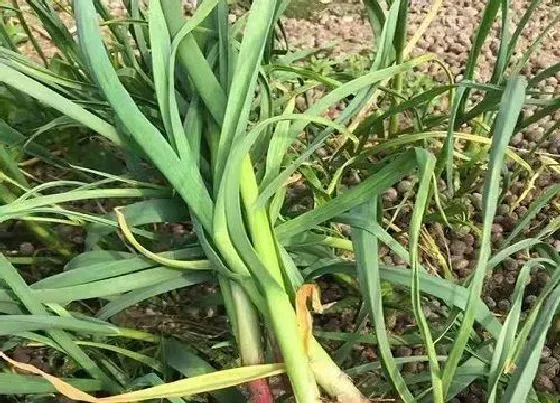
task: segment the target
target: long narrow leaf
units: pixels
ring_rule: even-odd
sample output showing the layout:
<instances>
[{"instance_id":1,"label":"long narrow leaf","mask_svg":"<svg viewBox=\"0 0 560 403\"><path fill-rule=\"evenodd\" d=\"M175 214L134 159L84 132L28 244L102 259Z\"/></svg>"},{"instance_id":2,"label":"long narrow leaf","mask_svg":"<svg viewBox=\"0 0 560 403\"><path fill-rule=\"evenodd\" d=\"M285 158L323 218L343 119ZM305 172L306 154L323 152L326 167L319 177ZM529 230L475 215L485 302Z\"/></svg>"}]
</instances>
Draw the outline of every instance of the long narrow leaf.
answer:
<instances>
[{"instance_id":1,"label":"long narrow leaf","mask_svg":"<svg viewBox=\"0 0 560 403\"><path fill-rule=\"evenodd\" d=\"M532 386L532 381L537 372L542 350L546 340L547 331L552 321L560 303L560 286L557 286L548 298L535 323L532 329L529 337L516 364L517 368L510 381L502 398L502 402L526 401L527 397Z\"/></svg>"},{"instance_id":2,"label":"long narrow leaf","mask_svg":"<svg viewBox=\"0 0 560 403\"><path fill-rule=\"evenodd\" d=\"M403 177L413 171L416 166L412 153L404 153L379 170L376 174L370 177L360 184L338 197L311 211L305 213L276 227L276 234L280 239L289 237L312 228L316 225L328 220L349 210L352 208L365 202L374 194L380 194L393 184L397 182Z\"/></svg>"},{"instance_id":3,"label":"long narrow leaf","mask_svg":"<svg viewBox=\"0 0 560 403\"><path fill-rule=\"evenodd\" d=\"M481 247L478 260L469 290L469 298L462 322L443 372L443 378L444 394L448 391L454 376L458 364L461 359L469 338L474 320L474 313L476 304L481 292L487 264L491 254L491 228L496 210L500 191L500 179L505 150L513 132L520 112L523 105L527 83L523 78L515 77L509 80L501 101L500 108L493 132L492 144L487 176L485 182L483 197L483 224L481 242Z\"/></svg>"},{"instance_id":4,"label":"long narrow leaf","mask_svg":"<svg viewBox=\"0 0 560 403\"><path fill-rule=\"evenodd\" d=\"M404 402L411 402L415 400L398 369L397 364L392 354L387 332L383 310L378 260L378 245L377 238L370 233L359 228L352 228L352 240L356 256L356 263L360 287L371 318L373 320L380 354L384 369L388 378ZM378 197L374 196L370 201L354 209L356 214L367 217L371 220L376 221L376 216Z\"/></svg>"},{"instance_id":5,"label":"long narrow leaf","mask_svg":"<svg viewBox=\"0 0 560 403\"><path fill-rule=\"evenodd\" d=\"M419 277L420 285L422 292L433 297L440 298L449 306L453 306L458 308L464 310L467 304L468 296L468 289L454 284L447 280L423 273L420 273ZM481 299L479 297L475 309L475 320L479 323L491 334L493 338L497 339L500 333L501 325ZM381 279L401 287L410 288L412 281L412 274L410 270L405 270L401 267L390 267L380 266L380 273ZM355 275L356 269L353 264L348 264L344 265L336 265L316 270L309 274L309 279L318 277L324 274L342 273L346 274Z\"/></svg>"},{"instance_id":6,"label":"long narrow leaf","mask_svg":"<svg viewBox=\"0 0 560 403\"><path fill-rule=\"evenodd\" d=\"M17 71L0 62L0 81L36 99L42 103L59 111L104 136L118 145L124 145L122 138L116 131L114 127L73 102L63 97L57 93Z\"/></svg>"},{"instance_id":7,"label":"long narrow leaf","mask_svg":"<svg viewBox=\"0 0 560 403\"><path fill-rule=\"evenodd\" d=\"M440 369L436 356L435 346L432 335L424 314L421 304L421 293L419 277L419 261L418 242L422 226L422 222L429 196L431 182L435 167L436 161L434 156L421 149L416 149L416 158L418 162L419 180L419 185L414 206L413 213L409 227L409 238L410 264L412 271L411 291L413 311L428 354L432 384L432 389L434 402L439 403L444 403L444 395Z\"/></svg>"},{"instance_id":8,"label":"long narrow leaf","mask_svg":"<svg viewBox=\"0 0 560 403\"><path fill-rule=\"evenodd\" d=\"M70 356L93 377L101 381L108 390L115 391L119 390L119 386L106 375L88 355L81 350L79 346L75 344L70 335L60 330L52 330L49 333L50 337ZM32 315L31 317L38 315L47 315L47 311L41 303L31 291L13 266L0 253L0 276L8 285L17 297ZM6 326L2 326L2 332L5 331ZM5 319L1 315L0 319ZM15 326L17 330L17 323Z\"/></svg>"},{"instance_id":9,"label":"long narrow leaf","mask_svg":"<svg viewBox=\"0 0 560 403\"><path fill-rule=\"evenodd\" d=\"M489 374L488 384L489 396L488 401L492 402L496 401L498 384L500 378L507 364L508 365L514 364L508 361L513 357L513 344L514 344L520 317L525 287L526 287L530 272L531 266L538 262L532 261L522 267L518 277L512 300L513 304L507 317L502 327L502 330L496 344L492 358L491 366Z\"/></svg>"},{"instance_id":10,"label":"long narrow leaf","mask_svg":"<svg viewBox=\"0 0 560 403\"><path fill-rule=\"evenodd\" d=\"M206 228L211 228L213 209L213 203L197 168L197 164L193 161L193 157L189 152L182 156L182 162L173 149L165 140L161 134L140 111L120 81L110 62L102 42L96 22L95 10L90 0L74 1L76 18L81 46L85 54L92 73L100 87L123 124L128 129L129 133L171 183L184 200L188 203L191 210L201 221Z\"/></svg>"}]
</instances>

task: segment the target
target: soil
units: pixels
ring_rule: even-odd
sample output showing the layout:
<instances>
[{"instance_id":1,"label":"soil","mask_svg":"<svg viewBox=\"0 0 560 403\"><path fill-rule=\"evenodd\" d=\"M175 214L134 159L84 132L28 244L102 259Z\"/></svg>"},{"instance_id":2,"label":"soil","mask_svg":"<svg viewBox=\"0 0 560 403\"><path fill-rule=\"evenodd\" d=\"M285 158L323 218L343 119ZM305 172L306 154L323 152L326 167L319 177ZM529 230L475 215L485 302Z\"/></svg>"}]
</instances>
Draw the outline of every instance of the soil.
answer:
<instances>
[{"instance_id":1,"label":"soil","mask_svg":"<svg viewBox=\"0 0 560 403\"><path fill-rule=\"evenodd\" d=\"M349 54L366 54L372 51L373 35L360 2L332 2L306 19L286 18L284 24L289 43L296 48L321 48L339 40L330 57L347 59ZM428 52L436 53L449 67L456 81L461 80L473 36L486 2L478 0L457 1L445 0L437 16L410 55L415 56ZM529 178L524 174L511 186L499 208L493 228L493 236L496 246L511 230L517 219L534 199L551 184L560 182L559 173L547 171L535 183L528 195L520 201ZM476 263L477 253L477 239L467 226L455 231L434 224L429 230L440 250L446 254L453 273L460 279L470 275ZM517 271L528 257L520 253L505 262L502 267L498 267L487 281L484 292L484 300L497 316L506 316L511 304L510 300L517 277ZM537 122L512 139L511 145L521 150L537 149L536 155L550 153L552 158L560 161L559 148L560 130L543 141L542 135L560 119L560 113ZM560 354L560 344L553 340L544 350L535 386L540 391L555 393L560 391L560 355L554 355L554 350ZM560 61L560 31L548 34L538 51L533 53L522 73L529 77ZM515 54L519 58L554 17L552 1L544 1L521 36ZM500 23L496 23L492 26L494 37L484 43L474 74L476 80L489 81L499 48ZM338 313L322 318L323 330L353 332L356 328L356 311L347 309L342 314ZM385 219L390 221L393 208L400 203L414 178L408 178L386 193L384 199ZM387 327L395 334L399 334L414 323L410 313L387 309ZM410 18L409 35L415 31L429 10L431 1L410 1ZM525 308L529 308L546 282L546 274L536 270L532 275L525 301ZM471 220L480 225L482 181L471 196L465 198ZM534 231L559 213L558 199L544 209L529 226ZM327 282L322 284L324 302L342 301L349 291ZM484 389L476 383L453 400L473 402L484 401ZM378 360L375 349L366 345L353 348L353 362ZM553 97L560 95L560 73L538 85L540 90L550 92ZM406 234L412 203L406 203L399 216L392 222ZM438 66L434 64L421 70L435 81L444 82L446 77ZM517 0L513 2L513 24L517 23L526 9L526 2ZM380 253L385 264L404 264L392 253ZM417 372L425 370L424 363L405 366L404 371ZM548 240L556 250L560 250L560 241L557 234ZM408 348L396 354L402 356L421 353ZM537 170L541 163L537 157L529 162ZM525 113L531 115L534 111L528 107Z\"/></svg>"}]
</instances>

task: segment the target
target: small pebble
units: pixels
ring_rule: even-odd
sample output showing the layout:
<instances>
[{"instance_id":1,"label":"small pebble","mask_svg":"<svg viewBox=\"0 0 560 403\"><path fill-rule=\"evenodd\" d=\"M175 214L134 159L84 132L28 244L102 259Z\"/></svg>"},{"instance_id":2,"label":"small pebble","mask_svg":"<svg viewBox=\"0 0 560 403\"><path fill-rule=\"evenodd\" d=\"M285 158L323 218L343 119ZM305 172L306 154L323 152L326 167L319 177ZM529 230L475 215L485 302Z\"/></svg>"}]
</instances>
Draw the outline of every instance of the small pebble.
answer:
<instances>
[{"instance_id":1,"label":"small pebble","mask_svg":"<svg viewBox=\"0 0 560 403\"><path fill-rule=\"evenodd\" d=\"M17 345L12 354L12 358L17 361L25 363L29 363L31 359L31 351L24 347L18 346Z\"/></svg>"},{"instance_id":2,"label":"small pebble","mask_svg":"<svg viewBox=\"0 0 560 403\"><path fill-rule=\"evenodd\" d=\"M387 247L385 246L380 246L378 252L378 256L382 258L383 257L387 256L387 255L389 251Z\"/></svg>"},{"instance_id":3,"label":"small pebble","mask_svg":"<svg viewBox=\"0 0 560 403\"><path fill-rule=\"evenodd\" d=\"M453 256L462 256L467 246L467 245L464 241L460 240L453 240L450 246L450 250Z\"/></svg>"},{"instance_id":4,"label":"small pebble","mask_svg":"<svg viewBox=\"0 0 560 403\"><path fill-rule=\"evenodd\" d=\"M457 231L457 233L459 236L464 238L465 237L469 234L471 233L471 229L469 226L465 225L466 226L460 227Z\"/></svg>"},{"instance_id":5,"label":"small pebble","mask_svg":"<svg viewBox=\"0 0 560 403\"><path fill-rule=\"evenodd\" d=\"M306 98L300 95L301 96L297 96L296 99L295 104L296 102L296 107L301 111L305 111L307 108L307 104L305 99Z\"/></svg>"},{"instance_id":6,"label":"small pebble","mask_svg":"<svg viewBox=\"0 0 560 403\"><path fill-rule=\"evenodd\" d=\"M541 354L541 359L545 359L551 356L552 355L552 351L550 349L547 345L544 345Z\"/></svg>"},{"instance_id":7,"label":"small pebble","mask_svg":"<svg viewBox=\"0 0 560 403\"><path fill-rule=\"evenodd\" d=\"M395 352L397 357L407 357L412 355L413 351L409 347L405 346L398 346Z\"/></svg>"},{"instance_id":8,"label":"small pebble","mask_svg":"<svg viewBox=\"0 0 560 403\"><path fill-rule=\"evenodd\" d=\"M482 206L482 195L479 193L473 193L471 196L471 200L477 210L481 210Z\"/></svg>"},{"instance_id":9,"label":"small pebble","mask_svg":"<svg viewBox=\"0 0 560 403\"><path fill-rule=\"evenodd\" d=\"M502 233L503 231L503 229L501 225L497 223L493 223L495 224L492 224L491 231L493 233Z\"/></svg>"},{"instance_id":10,"label":"small pebble","mask_svg":"<svg viewBox=\"0 0 560 403\"><path fill-rule=\"evenodd\" d=\"M386 324L387 328L392 329L393 329L396 327L398 319L397 314L394 313L390 313L390 314L386 316ZM400 355L403 356L407 356L411 354L407 354L405 355Z\"/></svg>"},{"instance_id":11,"label":"small pebble","mask_svg":"<svg viewBox=\"0 0 560 403\"><path fill-rule=\"evenodd\" d=\"M502 299L498 304L498 308L503 311L509 311L511 305L510 301L506 299Z\"/></svg>"},{"instance_id":12,"label":"small pebble","mask_svg":"<svg viewBox=\"0 0 560 403\"><path fill-rule=\"evenodd\" d=\"M321 147L317 149L315 153L316 153L318 157L323 158L327 157L328 156L328 152L327 151L324 147Z\"/></svg>"},{"instance_id":13,"label":"small pebble","mask_svg":"<svg viewBox=\"0 0 560 403\"><path fill-rule=\"evenodd\" d=\"M415 373L418 371L418 363L414 362L411 362L404 364L403 369L404 372Z\"/></svg>"},{"instance_id":14,"label":"small pebble","mask_svg":"<svg viewBox=\"0 0 560 403\"><path fill-rule=\"evenodd\" d=\"M541 363L539 370L541 372L549 378L551 379L555 377L558 373L560 369L560 364L557 360L557 359L553 357L550 357L545 360L545 362Z\"/></svg>"},{"instance_id":15,"label":"small pebble","mask_svg":"<svg viewBox=\"0 0 560 403\"><path fill-rule=\"evenodd\" d=\"M470 263L469 260L464 259L460 259L455 262L453 262L454 264L453 266L454 270L459 271L469 268Z\"/></svg>"},{"instance_id":16,"label":"small pebble","mask_svg":"<svg viewBox=\"0 0 560 403\"><path fill-rule=\"evenodd\" d=\"M506 258L503 262L504 268L507 270L511 271L515 271L519 268L519 264L517 260L510 258Z\"/></svg>"},{"instance_id":17,"label":"small pebble","mask_svg":"<svg viewBox=\"0 0 560 403\"><path fill-rule=\"evenodd\" d=\"M558 359L560 359L560 344L556 344L553 348L553 356Z\"/></svg>"},{"instance_id":18,"label":"small pebble","mask_svg":"<svg viewBox=\"0 0 560 403\"><path fill-rule=\"evenodd\" d=\"M539 287L543 287L548 283L550 279L550 275L547 273L543 272L539 272L537 275L537 283Z\"/></svg>"},{"instance_id":19,"label":"small pebble","mask_svg":"<svg viewBox=\"0 0 560 403\"><path fill-rule=\"evenodd\" d=\"M469 233L464 235L463 240L466 244L470 246L474 245L475 241L475 238L473 234Z\"/></svg>"},{"instance_id":20,"label":"small pebble","mask_svg":"<svg viewBox=\"0 0 560 403\"><path fill-rule=\"evenodd\" d=\"M551 392L555 390L555 386L553 382L547 377L543 375L538 375L535 379L534 384L536 389L540 391L547 392Z\"/></svg>"},{"instance_id":21,"label":"small pebble","mask_svg":"<svg viewBox=\"0 0 560 403\"><path fill-rule=\"evenodd\" d=\"M497 285L501 285L504 281L504 274L500 272L495 272L492 278L493 282Z\"/></svg>"},{"instance_id":22,"label":"small pebble","mask_svg":"<svg viewBox=\"0 0 560 403\"><path fill-rule=\"evenodd\" d=\"M528 295L525 299L525 303L530 307L534 306L538 298L536 295Z\"/></svg>"},{"instance_id":23,"label":"small pebble","mask_svg":"<svg viewBox=\"0 0 560 403\"><path fill-rule=\"evenodd\" d=\"M32 243L30 242L22 242L20 245L19 250L20 254L24 256L32 256L34 253L35 249Z\"/></svg>"},{"instance_id":24,"label":"small pebble","mask_svg":"<svg viewBox=\"0 0 560 403\"><path fill-rule=\"evenodd\" d=\"M465 278L471 275L473 271L474 270L470 267L466 267L468 268L465 268L458 270L459 274L459 277L464 278Z\"/></svg>"},{"instance_id":25,"label":"small pebble","mask_svg":"<svg viewBox=\"0 0 560 403\"><path fill-rule=\"evenodd\" d=\"M382 198L387 201L390 202L395 202L397 199L398 201L398 194L397 190L393 188L389 188L388 190L384 192Z\"/></svg>"},{"instance_id":26,"label":"small pebble","mask_svg":"<svg viewBox=\"0 0 560 403\"><path fill-rule=\"evenodd\" d=\"M505 280L506 284L507 284L511 286L515 285L517 281L516 277L513 273L509 273L505 276Z\"/></svg>"},{"instance_id":27,"label":"small pebble","mask_svg":"<svg viewBox=\"0 0 560 403\"><path fill-rule=\"evenodd\" d=\"M485 391L481 384L476 383L472 383L469 388L472 393L481 398L485 396Z\"/></svg>"},{"instance_id":28,"label":"small pebble","mask_svg":"<svg viewBox=\"0 0 560 403\"><path fill-rule=\"evenodd\" d=\"M507 204L500 204L498 208L498 214L504 215L509 213L510 211L510 206Z\"/></svg>"},{"instance_id":29,"label":"small pebble","mask_svg":"<svg viewBox=\"0 0 560 403\"><path fill-rule=\"evenodd\" d=\"M397 191L400 193L405 193L409 192L412 188L413 186L412 182L408 181L404 180L406 181L401 181L397 186Z\"/></svg>"},{"instance_id":30,"label":"small pebble","mask_svg":"<svg viewBox=\"0 0 560 403\"><path fill-rule=\"evenodd\" d=\"M343 180L342 181L344 184L349 186L359 184L360 182L360 178L357 172L353 171L348 174L349 175L344 176Z\"/></svg>"},{"instance_id":31,"label":"small pebble","mask_svg":"<svg viewBox=\"0 0 560 403\"><path fill-rule=\"evenodd\" d=\"M342 224L342 223L338 225L338 226L341 232L344 236L349 237L351 233L351 226L347 224Z\"/></svg>"},{"instance_id":32,"label":"small pebble","mask_svg":"<svg viewBox=\"0 0 560 403\"><path fill-rule=\"evenodd\" d=\"M527 135L528 139L534 142L536 142L540 141L544 133L544 129L542 127L538 127L533 129L528 130Z\"/></svg>"},{"instance_id":33,"label":"small pebble","mask_svg":"<svg viewBox=\"0 0 560 403\"><path fill-rule=\"evenodd\" d=\"M408 262L403 259L399 257L394 257L393 260L395 264L395 265L400 266L406 266Z\"/></svg>"},{"instance_id":34,"label":"small pebble","mask_svg":"<svg viewBox=\"0 0 560 403\"><path fill-rule=\"evenodd\" d=\"M495 308L497 304L496 303L490 296L484 296L483 299L485 304L491 309Z\"/></svg>"},{"instance_id":35,"label":"small pebble","mask_svg":"<svg viewBox=\"0 0 560 403\"><path fill-rule=\"evenodd\" d=\"M523 138L523 137L522 133L518 133L511 137L510 144L514 146L518 146L521 142Z\"/></svg>"}]
</instances>

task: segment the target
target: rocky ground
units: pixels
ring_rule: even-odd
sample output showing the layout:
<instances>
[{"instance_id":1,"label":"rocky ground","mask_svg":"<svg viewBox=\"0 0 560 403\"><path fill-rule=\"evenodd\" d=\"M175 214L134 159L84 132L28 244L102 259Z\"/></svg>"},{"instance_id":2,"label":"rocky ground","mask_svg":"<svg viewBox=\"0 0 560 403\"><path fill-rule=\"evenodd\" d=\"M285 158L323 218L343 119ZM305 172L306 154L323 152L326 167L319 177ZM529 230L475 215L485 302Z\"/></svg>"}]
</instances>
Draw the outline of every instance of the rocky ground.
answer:
<instances>
[{"instance_id":1,"label":"rocky ground","mask_svg":"<svg viewBox=\"0 0 560 403\"><path fill-rule=\"evenodd\" d=\"M333 53L335 57L346 57L350 53L371 53L372 33L359 4L342 4L334 2L305 21L290 17L284 21L291 45L304 48L324 47L333 41L340 40ZM437 17L412 53L413 56L428 52L436 53L449 67L456 81L461 80L464 67L480 15L486 2L478 0L458 1L445 0ZM521 200L529 179L527 175L522 175L511 186L498 210L493 229L493 235L496 246L513 228L518 217L526 211L529 204L548 186L560 181L558 173L543 171L528 194ZM435 224L430 231L438 247L447 258L454 274L459 278L467 277L475 267L478 240L467 226L453 232ZM497 315L507 315L511 304L510 300L517 277L517 272L527 257L521 253L508 260L496 270L486 284L484 300ZM547 139L541 138L560 118L558 113L538 122L511 140L511 145L520 149L538 149L537 155L548 153L558 161L560 130ZM552 339L543 352L541 364L535 385L539 391L560 392L560 343ZM560 31L548 35L537 52L533 53L527 65L522 71L525 75L530 76L560 61ZM555 14L551 11L552 1L543 3L521 37L515 54L519 57L539 35L543 28L551 22ZM476 80L489 81L498 50L500 24L493 25L494 38L485 42L475 73ZM384 194L384 206L388 212L386 218L390 219L392 207L401 201L410 187L410 178ZM409 34L413 33L424 18L430 6L430 1L411 1ZM529 308L548 279L546 272L534 271L524 307ZM409 314L389 310L388 327L398 335L412 323ZM329 330L354 331L354 315L339 315L331 316L325 327ZM481 196L480 191L464 198L473 222L480 222ZM530 227L539 228L551 218L558 215L558 204L551 203L536 218ZM459 396L457 400L473 402L485 400L483 389L476 384ZM538 89L550 93L550 97L558 97L560 74L541 83ZM409 202L394 223L405 231L411 207ZM436 64L423 71L441 83L447 78ZM377 358L374 349L365 346L354 352L366 361ZM515 12L512 19L516 24L526 9L526 1L514 1ZM381 257L386 264L404 264L398 257L382 248ZM340 299L345 293L325 284L327 298ZM421 349L402 347L395 353L402 356L424 353ZM424 364L410 364L405 371L418 372L425 370ZM554 238L549 240L556 250L560 250L560 239ZM537 170L541 163L537 157L529 161ZM526 113L531 115L533 111L529 108Z\"/></svg>"},{"instance_id":2,"label":"rocky ground","mask_svg":"<svg viewBox=\"0 0 560 403\"><path fill-rule=\"evenodd\" d=\"M304 48L324 47L333 41L341 41L334 49L334 57L346 58L348 54L371 52L373 36L360 3L345 4L334 2L305 20L287 18L284 23L291 45ZM412 53L413 56L428 52L436 53L449 67L456 81L461 80L473 36L486 1L476 0L459 1L445 0L438 15ZM544 171L535 181L533 189L522 199L529 177L523 174L511 186L498 210L492 234L496 245L513 229L518 217L526 211L529 204L548 186L560 181L558 173ZM454 232L435 224L430 231L438 247L446 257L454 274L459 278L467 277L475 267L478 239L468 227ZM497 315L507 315L511 304L510 298L517 278L517 272L527 257L521 253L508 260L496 270L486 284L484 300ZM559 162L560 130L545 140L542 135L560 119L559 112L538 122L512 138L511 145L520 149L538 149L536 155L549 153ZM541 364L535 385L540 391L560 392L560 343L552 339L543 352ZM522 73L530 76L560 61L560 30L547 35L538 52L534 52ZM552 1L544 1L522 35L515 53L519 58L554 17ZM476 80L489 81L498 50L500 24L493 25L494 38L485 42L475 73ZM410 178L384 194L384 206L389 213L386 218L391 218L392 207L401 201L410 187ZM409 34L414 33L430 8L431 1L411 1ZM529 308L548 279L547 273L535 271L525 299L525 307ZM388 327L398 335L412 323L409 314L389 310ZM326 329L352 331L355 325L353 315L333 315L326 324ZM473 222L480 222L481 196L481 190L463 199ZM558 204L551 203L539 214L531 225L533 229L540 228L551 218L558 215ZM548 92L552 98L560 95L559 74L540 84L539 89ZM474 385L459 396L459 401L485 401L480 385ZM411 204L407 203L395 222L396 226L406 230ZM435 63L423 71L435 80L442 82L447 78ZM513 22L517 23L526 10L527 2L516 0L514 4ZM386 264L404 264L398 257L382 248L381 257ZM364 347L355 352L365 360L376 359L375 349ZM325 284L328 290L324 296L339 300L345 293ZM423 354L422 350L403 347L397 351L397 355ZM411 372L425 371L424 364L413 364L404 369ZM560 251L560 240L556 237L549 242ZM537 170L541 163L537 157L529 161ZM529 108L526 113L530 115L534 112Z\"/></svg>"},{"instance_id":3,"label":"rocky ground","mask_svg":"<svg viewBox=\"0 0 560 403\"><path fill-rule=\"evenodd\" d=\"M374 38L360 2L334 2L318 5L315 12L303 8L293 12L283 21L289 43L296 48L326 48L333 42L338 42L329 56L335 59L347 59L349 54L371 54ZM428 52L436 53L448 66L456 81L460 81L474 34L486 2L481 0L444 0L437 17L420 40L412 56ZM512 184L499 208L492 231L496 246L513 229L518 217L526 211L529 204L549 185L560 182L560 177L557 172L546 170L538 176L531 191L526 194L528 175L522 173L517 182ZM478 246L475 234L466 226L455 232L434 224L429 230L438 248L446 258L454 275L460 279L468 276L475 267ZM527 258L522 252L506 261L502 267L497 268L486 283L484 301L498 316L507 315L511 304L510 300L520 267ZM560 130L543 140L543 134L560 119L560 113L543 119L512 138L511 146L519 148L520 153L527 149L538 150L530 162L537 171L541 164L538 155L549 155L559 162ZM560 343L552 339L543 352L541 364L535 385L539 391L560 392ZM560 29L546 36L538 51L534 52L522 73L529 77L560 61ZM521 36L515 54L518 59L554 18L553 1L544 1ZM485 43L475 71L475 80L486 81L490 79L498 51L500 24L496 22L493 26L494 37ZM329 316L324 323L324 330L354 332L356 324L352 308ZM383 196L387 220L391 220L394 207L406 196L414 178L408 178ZM413 0L410 4L410 25L408 31L411 36L426 16L432 2L425 0ZM387 326L398 335L413 323L409 314L388 308ZM525 307L529 308L548 279L548 274L536 270L533 275L525 300ZM481 223L481 182L477 191L463 199L471 218L476 223ZM543 226L549 219L558 215L559 207L556 201L545 207L530 226L534 230ZM550 98L560 96L560 73L539 84L539 89L548 93ZM324 283L323 297L326 303L339 300L348 292L337 285ZM472 402L484 401L483 388L475 384L455 400ZM375 350L366 345L354 350L355 359L366 361L378 359ZM400 215L393 223L405 233L412 205L406 202ZM434 64L422 70L435 81L444 82L446 77L442 69ZM512 18L515 25L526 11L527 1L515 0ZM383 247L379 254L385 264L406 264ZM423 354L422 349L402 347L395 352L400 356ZM404 371L420 372L426 369L424 364L408 364ZM560 239L553 237L549 243L560 251ZM306 10L305 19L295 18L297 14L304 15ZM529 108L524 112L530 116L534 111ZM406 243L406 235L402 234L401 240Z\"/></svg>"},{"instance_id":4,"label":"rocky ground","mask_svg":"<svg viewBox=\"0 0 560 403\"><path fill-rule=\"evenodd\" d=\"M295 1L283 23L290 45L295 48L322 48L337 40L328 57L335 59L347 58L349 54L368 54L373 50L375 41L359 1L315 1L307 2ZM530 178L525 172L511 185L500 206L493 228L493 235L496 246L510 232L518 217L526 211L529 204L550 184L560 182L560 176L549 169L538 170L542 164L539 156L544 155L560 161L560 130L543 140L543 134L560 119L560 113L537 122L511 140L511 145L518 148L520 153L532 148L537 151L530 162L538 175L530 192L526 191ZM473 35L480 20L481 13L487 0L444 0L437 17L412 52L413 56L428 52L436 53L448 66L457 81L461 79ZM205 309L188 310L188 299L211 295L215 290L204 288L197 289L197 295L179 292L131 310L121 319L162 331L183 335L187 332L195 338L202 319L209 328L200 333L208 334L209 329L218 333L223 321L211 301ZM477 250L477 238L467 226L455 232L433 224L429 229L429 233L455 276L460 279L469 275L474 268ZM503 266L496 269L486 285L484 300L497 315L507 314L519 267L528 257L521 253L504 262ZM536 387L540 390L555 393L560 391L560 343L552 338L543 352ZM409 195L414 178L408 178L382 197L387 217L400 232L400 239L406 243L406 228L412 205L405 201L398 217L393 217L394 207ZM548 35L522 72L529 76L560 61L560 28ZM518 57L524 52L554 18L558 9L551 0L545 0L522 35L516 53ZM494 26L494 38L486 42L476 68L475 79L489 81L498 50L498 38L500 26L497 22ZM351 308L321 318L325 331L354 331L355 310ZM432 5L430 0L411 0L409 34L414 33ZM399 335L413 322L409 314L389 309L387 321L389 329ZM480 223L481 205L481 182L477 191L464 197L463 201L473 222ZM547 274L535 270L525 300L525 307L529 308L547 280ZM543 209L531 225L531 232L539 229L559 213L560 204L556 201ZM322 283L324 303L333 302L345 297L348 290L339 284ZM540 89L549 93L550 98L560 96L560 73L540 84ZM354 350L352 354L356 362L377 360L375 349L365 345ZM485 401L479 385L474 385L459 396L458 400L472 402ZM435 81L443 82L447 78L435 63L422 71ZM512 18L515 25L526 10L527 0L513 0L514 11ZM380 254L385 264L405 264L383 247ZM404 356L424 353L419 349L403 347L398 349L397 355ZM409 372L419 372L425 369L423 364L411 364L404 369ZM560 238L550 239L550 244L560 252ZM119 1L112 0L107 4L112 8L122 7ZM534 113L529 108L526 115Z\"/></svg>"}]
</instances>

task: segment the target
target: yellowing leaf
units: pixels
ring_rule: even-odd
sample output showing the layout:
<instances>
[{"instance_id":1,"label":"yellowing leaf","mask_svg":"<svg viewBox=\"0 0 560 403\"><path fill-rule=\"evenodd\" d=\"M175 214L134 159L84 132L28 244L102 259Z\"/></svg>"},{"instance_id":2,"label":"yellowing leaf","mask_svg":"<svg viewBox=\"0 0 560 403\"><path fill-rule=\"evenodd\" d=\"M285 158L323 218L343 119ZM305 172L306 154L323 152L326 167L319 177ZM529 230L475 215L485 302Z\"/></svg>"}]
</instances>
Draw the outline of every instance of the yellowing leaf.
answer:
<instances>
[{"instance_id":1,"label":"yellowing leaf","mask_svg":"<svg viewBox=\"0 0 560 403\"><path fill-rule=\"evenodd\" d=\"M285 371L283 364L262 364L213 372L195 377L159 385L149 388L126 393L116 396L101 398L96 398L49 374L29 364L19 362L12 359L0 351L0 357L12 365L16 369L38 375L49 381L62 395L71 399L91 403L121 403L154 399L179 397L196 394L229 387L259 379L280 374Z\"/></svg>"},{"instance_id":2,"label":"yellowing leaf","mask_svg":"<svg viewBox=\"0 0 560 403\"><path fill-rule=\"evenodd\" d=\"M541 155L540 157L541 163L545 166L546 166L556 173L560 175L560 163L553 158L549 156L545 155Z\"/></svg>"},{"instance_id":3,"label":"yellowing leaf","mask_svg":"<svg viewBox=\"0 0 560 403\"><path fill-rule=\"evenodd\" d=\"M49 381L60 393L69 398L75 400L89 402L97 402L97 399L78 389L56 377L53 376L39 369L32 365L13 360L4 353L0 351L0 357L12 365L13 367L22 371L29 372L38 375Z\"/></svg>"},{"instance_id":4,"label":"yellowing leaf","mask_svg":"<svg viewBox=\"0 0 560 403\"><path fill-rule=\"evenodd\" d=\"M318 286L311 284L305 284L297 290L296 297L296 313L298 325L304 338L306 351L309 351L309 348L314 340L312 332L312 325L313 321L310 313L307 308L307 301L310 299L314 311L322 314L323 308L320 301L320 294Z\"/></svg>"},{"instance_id":5,"label":"yellowing leaf","mask_svg":"<svg viewBox=\"0 0 560 403\"><path fill-rule=\"evenodd\" d=\"M199 270L208 270L208 262L204 260L196 261L185 261L166 258L159 255L145 248L138 242L133 233L128 226L123 212L121 207L114 208L114 211L119 227L126 240L139 252L146 257L165 266L178 269Z\"/></svg>"}]
</instances>

